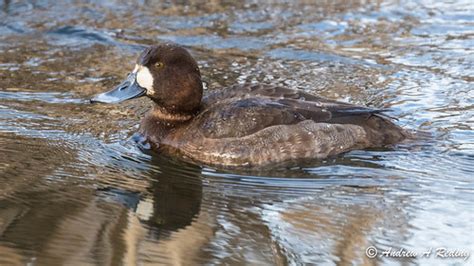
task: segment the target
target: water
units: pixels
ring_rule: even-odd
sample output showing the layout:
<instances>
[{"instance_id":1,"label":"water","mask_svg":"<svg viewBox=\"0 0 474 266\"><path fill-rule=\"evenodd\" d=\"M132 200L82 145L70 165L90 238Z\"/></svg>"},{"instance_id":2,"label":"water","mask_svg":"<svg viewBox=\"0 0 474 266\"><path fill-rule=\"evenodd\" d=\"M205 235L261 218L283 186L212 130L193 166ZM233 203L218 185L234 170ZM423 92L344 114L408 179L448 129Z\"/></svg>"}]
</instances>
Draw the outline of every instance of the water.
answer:
<instances>
[{"instance_id":1,"label":"water","mask_svg":"<svg viewBox=\"0 0 474 266\"><path fill-rule=\"evenodd\" d=\"M472 263L473 259L422 257L421 253L433 248L459 249L474 256L474 132L474 5L469 1L269 1L265 4L252 1L180 1L176 3L144 1L5 1L0 1L0 230L0 264L31 264L36 265L192 263L219 264L295 264L358 265L389 264L460 265ZM375 107L391 108L400 125L431 136L425 139L402 144L390 150L354 151L307 167L260 172L231 172L189 164L172 158L143 154L129 139L151 102L140 98L118 105L89 105L86 99L115 85L133 68L135 58L144 46L162 41L174 41L186 46L198 60L208 90L245 82L264 82L296 87L327 97ZM382 256L372 260L365 255L368 246L375 246L379 251L403 249L420 253L416 258L395 259Z\"/></svg>"}]
</instances>

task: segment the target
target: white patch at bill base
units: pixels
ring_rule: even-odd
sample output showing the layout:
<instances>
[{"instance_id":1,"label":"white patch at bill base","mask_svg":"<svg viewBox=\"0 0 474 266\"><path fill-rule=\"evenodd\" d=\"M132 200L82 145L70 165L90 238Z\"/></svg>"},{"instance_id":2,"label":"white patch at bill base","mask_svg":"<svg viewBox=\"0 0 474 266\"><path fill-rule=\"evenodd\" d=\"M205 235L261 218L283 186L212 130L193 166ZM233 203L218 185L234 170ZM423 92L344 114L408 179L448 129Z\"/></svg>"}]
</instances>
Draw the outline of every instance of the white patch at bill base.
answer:
<instances>
[{"instance_id":1,"label":"white patch at bill base","mask_svg":"<svg viewBox=\"0 0 474 266\"><path fill-rule=\"evenodd\" d=\"M143 66L138 66L136 79L139 86L146 89L147 91L147 93L152 93L154 92L153 87L153 77L148 68Z\"/></svg>"}]
</instances>

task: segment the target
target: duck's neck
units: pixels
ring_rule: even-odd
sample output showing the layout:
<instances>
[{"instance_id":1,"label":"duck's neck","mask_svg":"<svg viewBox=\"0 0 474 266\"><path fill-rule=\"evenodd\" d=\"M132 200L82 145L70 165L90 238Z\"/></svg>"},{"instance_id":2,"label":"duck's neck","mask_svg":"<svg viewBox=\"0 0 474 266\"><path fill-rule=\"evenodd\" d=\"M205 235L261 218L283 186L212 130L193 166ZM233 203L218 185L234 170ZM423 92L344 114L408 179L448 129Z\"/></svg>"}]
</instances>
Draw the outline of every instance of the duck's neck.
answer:
<instances>
[{"instance_id":1,"label":"duck's neck","mask_svg":"<svg viewBox=\"0 0 474 266\"><path fill-rule=\"evenodd\" d=\"M139 132L145 136L148 140L154 144L159 144L172 130L185 124L194 117L197 113L185 113L171 112L159 106L154 106L146 115L141 122Z\"/></svg>"},{"instance_id":2,"label":"duck's neck","mask_svg":"<svg viewBox=\"0 0 474 266\"><path fill-rule=\"evenodd\" d=\"M147 114L152 117L153 117L154 120L173 124L186 122L187 121L191 119L195 115L192 113L183 113L171 112L163 108L158 106L154 106L154 108Z\"/></svg>"}]
</instances>

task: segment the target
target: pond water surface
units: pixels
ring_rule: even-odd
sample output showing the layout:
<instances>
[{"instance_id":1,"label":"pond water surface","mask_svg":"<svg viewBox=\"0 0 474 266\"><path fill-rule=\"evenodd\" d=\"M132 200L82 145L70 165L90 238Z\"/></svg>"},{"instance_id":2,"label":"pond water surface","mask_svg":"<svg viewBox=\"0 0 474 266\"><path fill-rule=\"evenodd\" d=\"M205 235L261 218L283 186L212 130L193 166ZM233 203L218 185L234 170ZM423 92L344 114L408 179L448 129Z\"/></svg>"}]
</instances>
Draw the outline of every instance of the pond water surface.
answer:
<instances>
[{"instance_id":1,"label":"pond water surface","mask_svg":"<svg viewBox=\"0 0 474 266\"><path fill-rule=\"evenodd\" d=\"M420 254L430 249L444 248L474 255L474 8L472 1L266 1L180 1L176 3L144 1L4 1L0 2L0 265L21 264L45 265L120 264L287 264L364 265L387 264L470 264L474 258L438 258L433 254L424 258ZM144 46L171 40L187 47L199 62L207 90L215 90L237 83L265 82L298 88L333 99L376 107L391 108L400 125L428 136L422 140L401 144L389 150L355 151L305 167L261 172L230 172L143 153L128 139L136 130L140 118L150 105L148 99L138 99L118 105L91 105L85 100L116 85L132 69L136 56ZM380 255L391 248L419 252L415 257L398 259ZM368 246L378 248L379 255L372 260L366 256Z\"/></svg>"}]
</instances>

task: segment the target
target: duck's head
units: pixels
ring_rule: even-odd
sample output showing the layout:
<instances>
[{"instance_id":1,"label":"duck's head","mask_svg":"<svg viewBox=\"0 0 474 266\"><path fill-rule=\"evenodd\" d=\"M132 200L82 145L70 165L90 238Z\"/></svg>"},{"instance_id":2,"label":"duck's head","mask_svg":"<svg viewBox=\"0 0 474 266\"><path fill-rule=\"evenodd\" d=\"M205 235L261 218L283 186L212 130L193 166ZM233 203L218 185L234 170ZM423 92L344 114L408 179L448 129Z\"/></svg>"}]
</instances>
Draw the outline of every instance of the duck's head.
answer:
<instances>
[{"instance_id":1,"label":"duck's head","mask_svg":"<svg viewBox=\"0 0 474 266\"><path fill-rule=\"evenodd\" d=\"M197 63L187 50L180 46L175 44L166 43L158 45L151 46L145 49L140 55L133 70L124 81L112 90L95 96L90 102L117 103L142 96L146 96L153 100L158 106L165 109L170 112L181 113L195 112L199 108L202 96L202 83L199 69Z\"/></svg>"}]
</instances>

